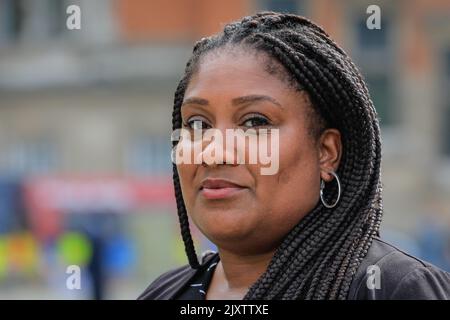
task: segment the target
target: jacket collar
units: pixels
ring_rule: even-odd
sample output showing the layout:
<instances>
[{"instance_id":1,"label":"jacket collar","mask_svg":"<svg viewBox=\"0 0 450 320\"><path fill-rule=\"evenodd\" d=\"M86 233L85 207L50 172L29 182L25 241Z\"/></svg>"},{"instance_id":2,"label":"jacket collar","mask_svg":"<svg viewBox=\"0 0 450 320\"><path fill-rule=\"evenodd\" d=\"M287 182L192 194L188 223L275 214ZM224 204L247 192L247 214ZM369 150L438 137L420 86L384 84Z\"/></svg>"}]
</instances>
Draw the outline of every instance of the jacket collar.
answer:
<instances>
[{"instance_id":1,"label":"jacket collar","mask_svg":"<svg viewBox=\"0 0 450 320\"><path fill-rule=\"evenodd\" d=\"M203 272L205 268L213 258L219 254L211 251L212 252L205 252L202 256L202 261L198 269L194 269L187 265L168 272L162 275L151 284L138 298L138 300L173 300L180 292L199 272Z\"/></svg>"}]
</instances>

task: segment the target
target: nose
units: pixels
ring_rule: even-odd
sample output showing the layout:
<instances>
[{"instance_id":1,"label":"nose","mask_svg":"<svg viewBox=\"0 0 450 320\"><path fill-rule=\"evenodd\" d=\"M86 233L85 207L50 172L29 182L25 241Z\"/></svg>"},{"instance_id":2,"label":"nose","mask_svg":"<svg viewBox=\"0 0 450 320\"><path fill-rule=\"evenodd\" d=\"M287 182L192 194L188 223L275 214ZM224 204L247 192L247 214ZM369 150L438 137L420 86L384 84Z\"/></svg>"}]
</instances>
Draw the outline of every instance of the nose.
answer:
<instances>
[{"instance_id":1,"label":"nose","mask_svg":"<svg viewBox=\"0 0 450 320\"><path fill-rule=\"evenodd\" d=\"M198 163L201 161L202 166L207 167L215 167L219 165L230 165L235 166L239 165L238 160L236 146L231 141L227 141L226 130L225 128L221 129L216 128L212 128L205 131L203 135L202 144L202 151L198 155L200 161L196 163Z\"/></svg>"}]
</instances>

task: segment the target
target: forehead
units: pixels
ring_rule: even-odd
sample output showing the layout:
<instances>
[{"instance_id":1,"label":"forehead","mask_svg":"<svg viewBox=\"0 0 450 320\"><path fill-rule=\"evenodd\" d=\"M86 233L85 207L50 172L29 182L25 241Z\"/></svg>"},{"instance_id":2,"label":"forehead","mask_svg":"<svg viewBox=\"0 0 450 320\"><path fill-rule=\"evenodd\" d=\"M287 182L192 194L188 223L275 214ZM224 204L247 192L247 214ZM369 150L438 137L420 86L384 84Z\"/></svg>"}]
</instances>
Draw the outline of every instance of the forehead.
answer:
<instances>
[{"instance_id":1,"label":"forehead","mask_svg":"<svg viewBox=\"0 0 450 320\"><path fill-rule=\"evenodd\" d=\"M295 123L305 129L308 125L306 121L315 117L311 117L313 109L309 94L296 83L292 83L292 79L281 64L266 53L257 51L253 49L247 50L235 49L206 53L199 61L191 77L186 89L183 100L185 101L189 98L199 98L208 100L210 110L214 112L221 110L228 110L235 113L236 108L221 108L233 104L234 99L241 97L253 95L263 95L274 99L282 106L276 111L281 113L281 117ZM192 105L188 104L181 108L181 113Z\"/></svg>"},{"instance_id":2,"label":"forehead","mask_svg":"<svg viewBox=\"0 0 450 320\"><path fill-rule=\"evenodd\" d=\"M259 94L263 93L277 95L289 95L294 94L296 90L290 84L288 75L283 66L264 52L259 52L253 49L249 49L239 47L235 48L222 48L209 52L202 56L189 82L186 92L186 96L190 94L208 93L209 95L241 92Z\"/></svg>"}]
</instances>

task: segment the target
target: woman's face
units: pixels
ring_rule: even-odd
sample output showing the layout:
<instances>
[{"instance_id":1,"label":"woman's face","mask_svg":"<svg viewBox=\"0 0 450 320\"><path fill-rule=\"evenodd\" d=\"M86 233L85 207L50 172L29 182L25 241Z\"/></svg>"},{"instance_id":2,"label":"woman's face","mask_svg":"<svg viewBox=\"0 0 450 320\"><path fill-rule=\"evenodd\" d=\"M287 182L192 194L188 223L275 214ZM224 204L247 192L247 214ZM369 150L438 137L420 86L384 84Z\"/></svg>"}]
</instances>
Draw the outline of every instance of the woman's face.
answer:
<instances>
[{"instance_id":1,"label":"woman's face","mask_svg":"<svg viewBox=\"0 0 450 320\"><path fill-rule=\"evenodd\" d=\"M275 250L283 238L319 202L320 178L331 182L332 176L326 172L337 169L341 152L340 133L334 129L328 129L316 140L309 134L312 123L311 108L307 94L294 89L278 75L270 74L265 67L269 58L266 54L236 48L207 54L203 57L187 88L181 109L182 121L190 129L201 123L203 128L214 128L225 134L225 129L277 129L279 138L278 149L278 169L274 174L262 175L261 167L268 167L259 162L238 164L224 160L223 164L177 164L183 197L188 214L202 233L220 248L243 254L256 254ZM237 153L236 148L229 150L224 146L224 153ZM217 183L217 179L225 180L233 185ZM201 150L206 150L208 143L204 143Z\"/></svg>"}]
</instances>

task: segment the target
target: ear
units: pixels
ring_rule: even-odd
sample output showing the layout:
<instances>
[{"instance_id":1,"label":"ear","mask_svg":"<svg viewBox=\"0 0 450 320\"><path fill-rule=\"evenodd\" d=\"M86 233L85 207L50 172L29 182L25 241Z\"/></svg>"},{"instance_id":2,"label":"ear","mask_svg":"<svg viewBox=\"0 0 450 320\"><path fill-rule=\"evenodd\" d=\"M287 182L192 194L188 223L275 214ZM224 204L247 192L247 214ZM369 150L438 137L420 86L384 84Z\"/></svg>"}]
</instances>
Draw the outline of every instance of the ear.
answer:
<instances>
[{"instance_id":1,"label":"ear","mask_svg":"<svg viewBox=\"0 0 450 320\"><path fill-rule=\"evenodd\" d=\"M341 134L337 129L331 128L325 130L321 135L318 142L319 154L319 164L321 172L320 175L323 180L327 182L331 181L333 179L333 175L328 172L332 171L336 171L338 169L342 154L342 149Z\"/></svg>"}]
</instances>

